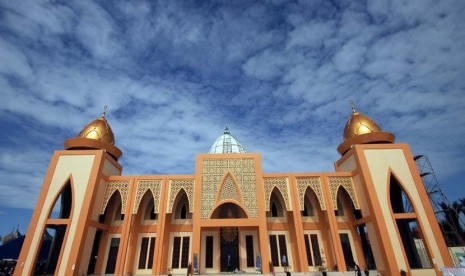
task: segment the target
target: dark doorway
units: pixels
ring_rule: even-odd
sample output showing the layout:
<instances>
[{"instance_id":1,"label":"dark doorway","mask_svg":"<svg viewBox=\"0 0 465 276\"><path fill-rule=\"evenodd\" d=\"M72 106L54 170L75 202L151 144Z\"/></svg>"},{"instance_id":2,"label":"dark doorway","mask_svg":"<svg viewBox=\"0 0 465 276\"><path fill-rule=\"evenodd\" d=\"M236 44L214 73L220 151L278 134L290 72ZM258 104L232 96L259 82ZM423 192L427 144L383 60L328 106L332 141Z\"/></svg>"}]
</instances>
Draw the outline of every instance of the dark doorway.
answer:
<instances>
[{"instance_id":1,"label":"dark doorway","mask_svg":"<svg viewBox=\"0 0 465 276\"><path fill-rule=\"evenodd\" d=\"M221 272L233 272L236 268L240 270L239 263L239 249L238 228L236 227L225 227L221 229Z\"/></svg>"},{"instance_id":2,"label":"dark doorway","mask_svg":"<svg viewBox=\"0 0 465 276\"><path fill-rule=\"evenodd\" d=\"M107 263L105 273L108 274L114 274L115 270L117 257L119 246L120 238L112 238L109 250Z\"/></svg>"}]
</instances>

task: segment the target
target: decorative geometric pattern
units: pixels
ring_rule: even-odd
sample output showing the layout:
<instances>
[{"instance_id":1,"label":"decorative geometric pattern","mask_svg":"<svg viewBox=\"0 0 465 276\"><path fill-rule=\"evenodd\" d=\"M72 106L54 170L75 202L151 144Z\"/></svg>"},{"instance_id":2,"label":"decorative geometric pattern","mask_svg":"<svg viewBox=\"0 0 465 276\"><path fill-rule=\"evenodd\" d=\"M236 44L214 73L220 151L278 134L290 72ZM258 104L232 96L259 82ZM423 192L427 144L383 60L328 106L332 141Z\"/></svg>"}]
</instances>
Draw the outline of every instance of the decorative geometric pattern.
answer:
<instances>
[{"instance_id":1,"label":"decorative geometric pattern","mask_svg":"<svg viewBox=\"0 0 465 276\"><path fill-rule=\"evenodd\" d=\"M266 211L270 211L270 200L271 194L274 188L276 187L280 192L285 202L286 208L287 211L291 211L290 204L290 202L288 192L288 178L264 178L265 187L265 207Z\"/></svg>"},{"instance_id":2,"label":"decorative geometric pattern","mask_svg":"<svg viewBox=\"0 0 465 276\"><path fill-rule=\"evenodd\" d=\"M333 210L337 210L337 193L339 189L341 186L346 190L350 197L354 205L355 209L359 210L360 208L351 177L328 177L330 189L330 191L332 199L332 204Z\"/></svg>"},{"instance_id":3,"label":"decorative geometric pattern","mask_svg":"<svg viewBox=\"0 0 465 276\"><path fill-rule=\"evenodd\" d=\"M236 186L233 181L232 177L228 174L223 184L219 199L219 203L220 202L224 200L233 200L237 202L241 202L239 200L239 193Z\"/></svg>"},{"instance_id":4,"label":"decorative geometric pattern","mask_svg":"<svg viewBox=\"0 0 465 276\"><path fill-rule=\"evenodd\" d=\"M299 196L299 200L300 210L302 211L304 210L305 194L308 187L313 190L319 202L321 210L326 210L326 205L323 197L320 177L316 176L317 177L307 177L297 178L297 185Z\"/></svg>"},{"instance_id":5,"label":"decorative geometric pattern","mask_svg":"<svg viewBox=\"0 0 465 276\"><path fill-rule=\"evenodd\" d=\"M195 183L195 179L178 179L174 180L170 180L169 204L167 213L172 213L172 210L176 197L182 188L184 190L187 196L189 203L189 211L193 213L194 209L193 200L193 195Z\"/></svg>"},{"instance_id":6,"label":"decorative geometric pattern","mask_svg":"<svg viewBox=\"0 0 465 276\"><path fill-rule=\"evenodd\" d=\"M136 198L134 203L133 214L136 214L139 208L142 198L145 194L147 190L151 191L154 202L154 213L158 213L159 211L159 204L160 192L161 180L138 180L137 185Z\"/></svg>"},{"instance_id":7,"label":"decorative geometric pattern","mask_svg":"<svg viewBox=\"0 0 465 276\"><path fill-rule=\"evenodd\" d=\"M130 182L128 181L111 181L106 183L105 194L102 204L100 212L100 214L104 214L105 210L110 199L113 194L116 190L118 190L121 196L122 206L121 210L121 214L125 214L127 200L128 196L129 186Z\"/></svg>"},{"instance_id":8,"label":"decorative geometric pattern","mask_svg":"<svg viewBox=\"0 0 465 276\"><path fill-rule=\"evenodd\" d=\"M238 159L207 159L203 160L203 168L202 177L203 181L202 186L202 195L201 217L206 220L216 204L216 197L221 180L226 173L231 173L237 181L239 187L239 191L242 192L243 205L247 211L251 218L257 218L257 206L255 172L255 168L254 159L250 158L242 158Z\"/></svg>"}]
</instances>

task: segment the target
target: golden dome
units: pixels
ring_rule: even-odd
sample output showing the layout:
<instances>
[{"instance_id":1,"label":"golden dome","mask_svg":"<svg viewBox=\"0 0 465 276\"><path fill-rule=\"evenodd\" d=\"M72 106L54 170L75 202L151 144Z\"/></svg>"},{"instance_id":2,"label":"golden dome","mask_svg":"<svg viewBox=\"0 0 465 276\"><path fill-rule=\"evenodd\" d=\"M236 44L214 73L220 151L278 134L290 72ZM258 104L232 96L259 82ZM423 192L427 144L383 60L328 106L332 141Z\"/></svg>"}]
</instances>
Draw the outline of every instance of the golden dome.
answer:
<instances>
[{"instance_id":1,"label":"golden dome","mask_svg":"<svg viewBox=\"0 0 465 276\"><path fill-rule=\"evenodd\" d=\"M114 135L105 117L106 113L106 105L105 109L101 117L100 117L86 125L77 137L67 139L64 144L64 148L67 150L79 150L96 149L105 150L109 154L116 160L123 155L122 154L121 150L115 146L115 142Z\"/></svg>"},{"instance_id":2,"label":"golden dome","mask_svg":"<svg viewBox=\"0 0 465 276\"><path fill-rule=\"evenodd\" d=\"M82 131L78 134L77 138L85 138L97 140L108 143L114 145L115 143L114 135L105 117L107 111L104 111L101 117L100 117L86 125Z\"/></svg>"},{"instance_id":3,"label":"golden dome","mask_svg":"<svg viewBox=\"0 0 465 276\"><path fill-rule=\"evenodd\" d=\"M382 131L380 127L369 117L356 111L352 101L351 100L352 110L352 114L348 121L344 130L344 141L339 145L337 149L340 154L343 155L351 149L354 145L359 144L370 144L395 143L395 136L391 133Z\"/></svg>"},{"instance_id":4,"label":"golden dome","mask_svg":"<svg viewBox=\"0 0 465 276\"><path fill-rule=\"evenodd\" d=\"M344 137L343 135L344 141L349 139L361 135L376 132L380 132L382 131L380 127L373 120L367 116L356 111L354 106L351 107L353 112L351 116L348 121L344 130Z\"/></svg>"}]
</instances>

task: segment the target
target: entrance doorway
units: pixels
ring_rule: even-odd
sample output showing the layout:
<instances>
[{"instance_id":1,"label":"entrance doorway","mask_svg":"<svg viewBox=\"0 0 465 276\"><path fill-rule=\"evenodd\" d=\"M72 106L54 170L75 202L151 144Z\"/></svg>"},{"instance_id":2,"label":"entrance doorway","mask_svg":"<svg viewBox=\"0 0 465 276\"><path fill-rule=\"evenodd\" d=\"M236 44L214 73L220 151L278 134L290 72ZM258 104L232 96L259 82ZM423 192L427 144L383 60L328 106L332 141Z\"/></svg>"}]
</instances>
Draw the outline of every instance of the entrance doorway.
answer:
<instances>
[{"instance_id":1,"label":"entrance doorway","mask_svg":"<svg viewBox=\"0 0 465 276\"><path fill-rule=\"evenodd\" d=\"M224 227L220 229L221 243L220 247L221 253L221 272L233 272L236 268L240 270L239 263L239 249L238 228L236 227Z\"/></svg>"}]
</instances>

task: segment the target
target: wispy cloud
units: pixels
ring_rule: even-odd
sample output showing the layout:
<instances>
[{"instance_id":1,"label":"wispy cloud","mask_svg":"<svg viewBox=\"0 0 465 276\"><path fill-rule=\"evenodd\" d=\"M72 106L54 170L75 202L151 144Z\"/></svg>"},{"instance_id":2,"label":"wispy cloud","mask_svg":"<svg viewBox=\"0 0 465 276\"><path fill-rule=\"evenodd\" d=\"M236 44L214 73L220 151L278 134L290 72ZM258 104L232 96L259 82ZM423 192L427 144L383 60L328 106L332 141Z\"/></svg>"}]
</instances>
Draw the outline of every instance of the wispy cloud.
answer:
<instances>
[{"instance_id":1,"label":"wispy cloud","mask_svg":"<svg viewBox=\"0 0 465 276\"><path fill-rule=\"evenodd\" d=\"M123 150L124 174L193 173L196 153L206 152L227 123L248 151L261 152L265 171L331 171L338 156L336 149L342 138L343 127L350 114L349 100L354 99L359 110L375 119L383 129L395 133L398 141L410 143L414 152L428 154L449 196L464 194L451 180L465 177L462 166L465 162L465 101L463 96L465 91L465 29L463 1L385 1L364 2L312 1L307 2L273 1L194 2L178 1L159 2L147 1L110 3L89 1L55 3L44 1L0 1L0 127L0 203L6 206L32 208L53 150L61 149L63 141L76 135L85 124L99 116L105 104L109 105L108 119L115 133L117 146Z\"/></svg>"}]
</instances>

